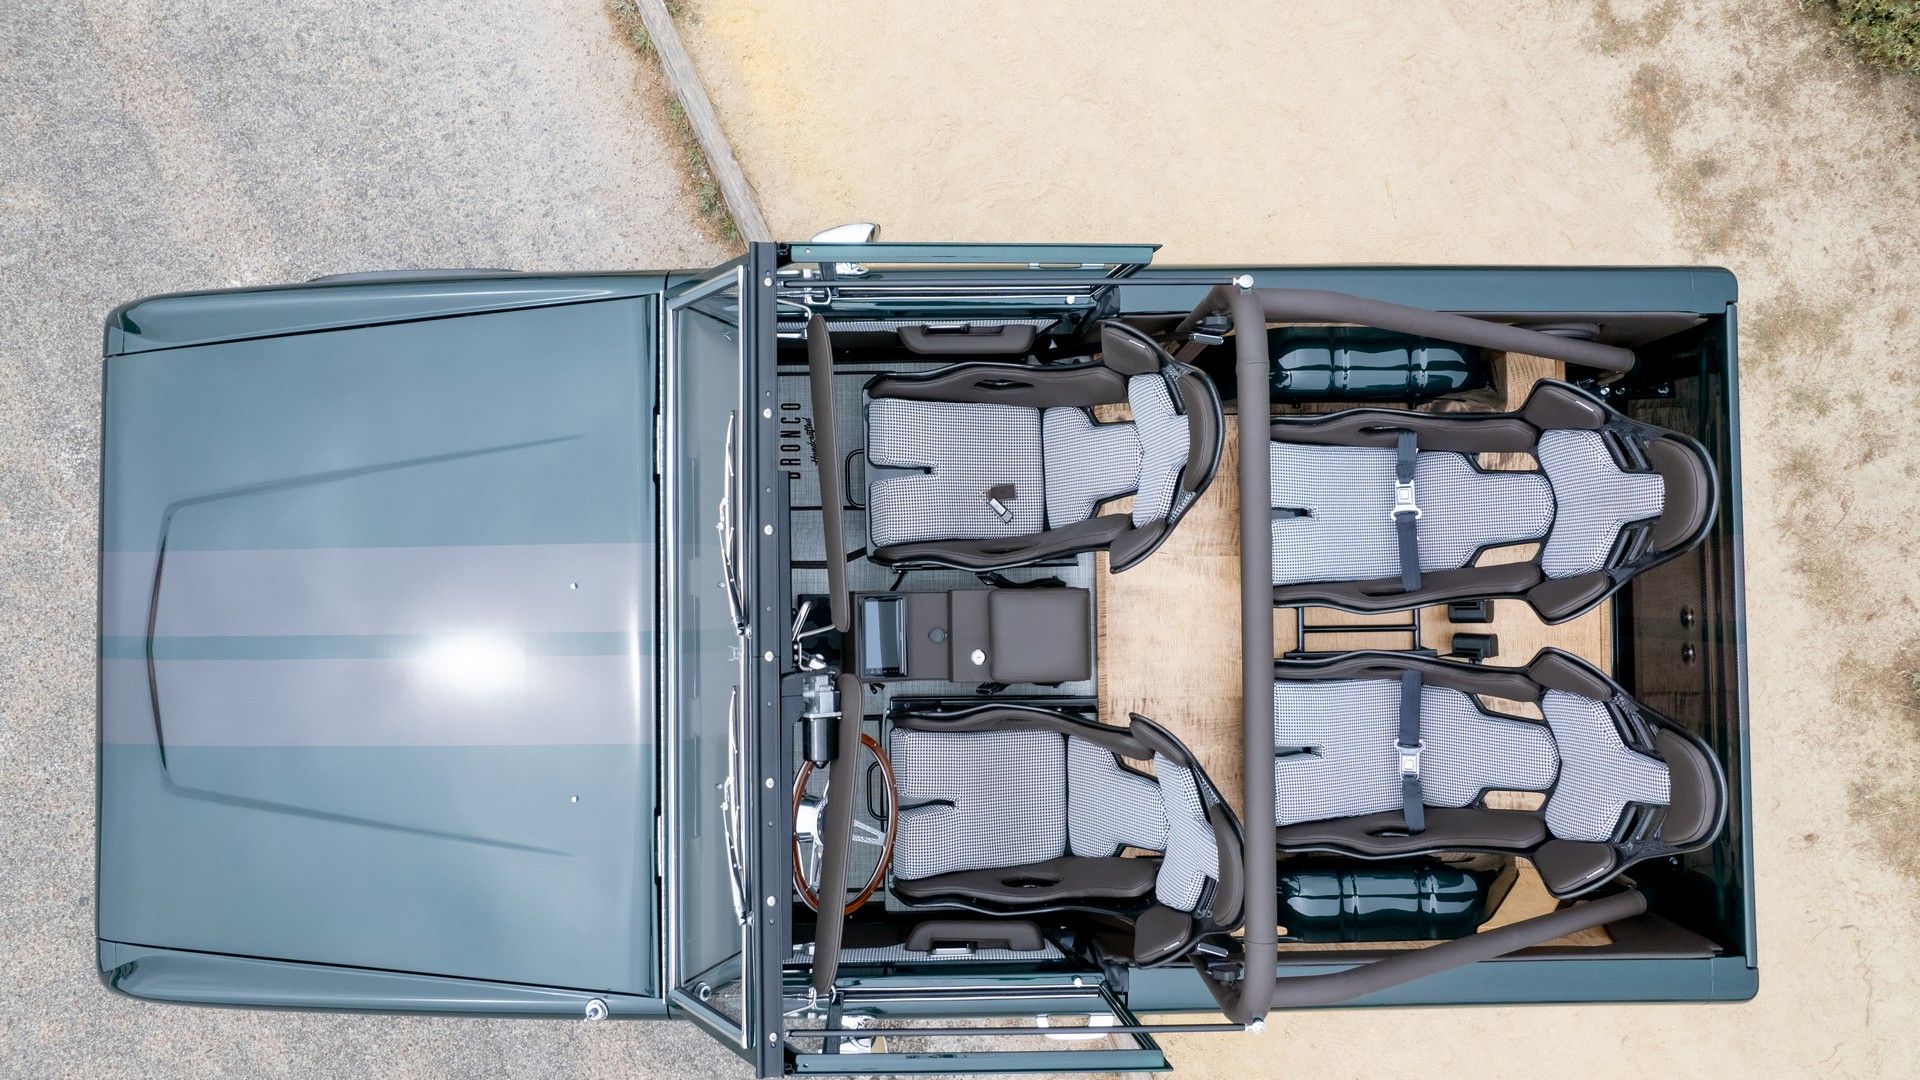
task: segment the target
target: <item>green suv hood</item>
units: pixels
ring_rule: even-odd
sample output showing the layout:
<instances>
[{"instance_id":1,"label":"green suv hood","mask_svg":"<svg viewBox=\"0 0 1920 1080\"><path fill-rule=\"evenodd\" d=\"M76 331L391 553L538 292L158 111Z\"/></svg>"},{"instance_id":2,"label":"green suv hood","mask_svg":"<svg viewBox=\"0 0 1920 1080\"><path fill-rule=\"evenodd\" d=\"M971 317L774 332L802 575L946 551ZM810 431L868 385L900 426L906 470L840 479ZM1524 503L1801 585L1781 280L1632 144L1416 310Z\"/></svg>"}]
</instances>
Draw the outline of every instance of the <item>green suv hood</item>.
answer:
<instances>
[{"instance_id":1,"label":"green suv hood","mask_svg":"<svg viewBox=\"0 0 1920 1080\"><path fill-rule=\"evenodd\" d=\"M648 996L656 995L653 388L656 278L610 290L544 290L496 279L432 284L327 286L151 300L114 315L105 377L100 659L99 934L104 946L161 948ZM197 326L202 343L142 342L141 328ZM253 325L263 307L303 332L261 336ZM352 326L425 306L437 317ZM220 325L243 327L241 340L221 340Z\"/></svg>"}]
</instances>

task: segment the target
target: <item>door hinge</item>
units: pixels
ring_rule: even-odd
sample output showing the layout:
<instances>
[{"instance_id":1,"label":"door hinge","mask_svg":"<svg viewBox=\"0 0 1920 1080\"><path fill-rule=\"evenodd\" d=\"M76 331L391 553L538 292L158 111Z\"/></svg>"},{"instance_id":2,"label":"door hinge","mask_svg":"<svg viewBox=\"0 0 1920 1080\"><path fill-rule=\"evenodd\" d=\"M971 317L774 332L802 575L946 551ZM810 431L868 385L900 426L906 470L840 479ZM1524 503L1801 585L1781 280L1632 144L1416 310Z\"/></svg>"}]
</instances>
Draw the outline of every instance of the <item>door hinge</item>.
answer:
<instances>
[{"instance_id":1,"label":"door hinge","mask_svg":"<svg viewBox=\"0 0 1920 1080\"><path fill-rule=\"evenodd\" d=\"M653 473L657 481L663 477L664 453L665 444L664 439L663 418L660 410L656 409L653 414Z\"/></svg>"},{"instance_id":2,"label":"door hinge","mask_svg":"<svg viewBox=\"0 0 1920 1080\"><path fill-rule=\"evenodd\" d=\"M665 847L665 834L664 815L662 811L657 809L655 815L655 843L653 858L656 881L664 881Z\"/></svg>"}]
</instances>

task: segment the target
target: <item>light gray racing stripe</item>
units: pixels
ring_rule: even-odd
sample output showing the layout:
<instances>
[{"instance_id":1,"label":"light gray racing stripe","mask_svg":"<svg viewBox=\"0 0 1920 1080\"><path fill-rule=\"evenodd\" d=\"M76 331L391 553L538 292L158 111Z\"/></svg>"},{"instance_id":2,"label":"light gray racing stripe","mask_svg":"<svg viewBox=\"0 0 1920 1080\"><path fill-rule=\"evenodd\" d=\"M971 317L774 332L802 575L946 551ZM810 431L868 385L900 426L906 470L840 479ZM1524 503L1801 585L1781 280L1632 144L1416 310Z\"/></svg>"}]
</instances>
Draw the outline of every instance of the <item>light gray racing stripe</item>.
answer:
<instances>
[{"instance_id":1,"label":"light gray racing stripe","mask_svg":"<svg viewBox=\"0 0 1920 1080\"><path fill-rule=\"evenodd\" d=\"M651 624L655 569L653 544L583 544L243 550L178 550L167 553L156 631L164 635L193 636L427 634L492 632L559 633L627 631ZM155 556L149 552L102 553L103 636L146 636Z\"/></svg>"},{"instance_id":2,"label":"light gray racing stripe","mask_svg":"<svg viewBox=\"0 0 1920 1080\"><path fill-rule=\"evenodd\" d=\"M274 747L299 746L493 746L630 745L651 740L651 705L646 677L651 658L628 655L523 655L489 641L454 638L408 659L162 660L155 667L167 746ZM156 740L146 662L139 659L108 659L101 663L102 741L153 744Z\"/></svg>"}]
</instances>

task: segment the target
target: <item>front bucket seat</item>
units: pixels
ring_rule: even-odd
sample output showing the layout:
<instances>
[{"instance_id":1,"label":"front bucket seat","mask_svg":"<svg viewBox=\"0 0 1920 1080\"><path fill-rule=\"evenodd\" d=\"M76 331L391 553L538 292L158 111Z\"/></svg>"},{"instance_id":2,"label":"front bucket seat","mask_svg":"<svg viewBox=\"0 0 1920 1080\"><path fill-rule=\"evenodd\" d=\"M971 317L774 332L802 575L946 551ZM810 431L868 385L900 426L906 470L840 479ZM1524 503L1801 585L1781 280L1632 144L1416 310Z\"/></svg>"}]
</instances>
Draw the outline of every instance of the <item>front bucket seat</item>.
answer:
<instances>
[{"instance_id":1,"label":"front bucket seat","mask_svg":"<svg viewBox=\"0 0 1920 1080\"><path fill-rule=\"evenodd\" d=\"M998 915L1074 909L1117 917L1134 928L1134 961L1154 965L1184 954L1205 934L1233 930L1241 915L1242 871L1239 823L1185 746L1153 721L1135 714L1126 728L1101 724L1063 712L1026 706L990 705L906 713L895 721L888 750L898 782L898 825L892 864L892 893L907 904L955 907ZM1153 762L1152 776L1126 762Z\"/></svg>"},{"instance_id":2,"label":"front bucket seat","mask_svg":"<svg viewBox=\"0 0 1920 1080\"><path fill-rule=\"evenodd\" d=\"M974 361L923 373L878 375L866 386L867 519L874 562L895 566L945 566L977 571L1006 569L1079 552L1109 549L1114 572L1133 566L1157 548L1211 480L1220 460L1223 420L1218 393L1204 374L1173 359L1146 335L1117 320L1102 324L1100 355L1083 363L1050 366ZM1131 421L1098 423L1090 411L1096 405L1129 404ZM1133 495L1131 514L1098 514L1102 503Z\"/></svg>"}]
</instances>

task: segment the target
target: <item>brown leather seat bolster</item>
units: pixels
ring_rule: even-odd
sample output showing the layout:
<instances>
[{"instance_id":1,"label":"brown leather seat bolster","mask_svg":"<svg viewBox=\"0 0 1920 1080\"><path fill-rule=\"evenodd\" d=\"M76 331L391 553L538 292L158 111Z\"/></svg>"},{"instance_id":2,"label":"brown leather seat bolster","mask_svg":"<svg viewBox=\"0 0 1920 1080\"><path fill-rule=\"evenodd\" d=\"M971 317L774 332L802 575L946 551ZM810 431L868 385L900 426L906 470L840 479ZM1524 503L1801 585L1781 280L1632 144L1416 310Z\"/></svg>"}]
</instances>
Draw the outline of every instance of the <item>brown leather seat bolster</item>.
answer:
<instances>
[{"instance_id":1,"label":"brown leather seat bolster","mask_svg":"<svg viewBox=\"0 0 1920 1080\"><path fill-rule=\"evenodd\" d=\"M1068 855L1041 862L1012 867L960 871L918 879L894 879L892 892L905 899L926 901L950 897L1016 907L1092 899L1132 899L1152 896L1160 860L1149 858L1085 858Z\"/></svg>"},{"instance_id":2,"label":"brown leather seat bolster","mask_svg":"<svg viewBox=\"0 0 1920 1080\"><path fill-rule=\"evenodd\" d=\"M1718 501L1711 471L1700 451L1686 441L1668 436L1652 440L1643 448L1649 463L1662 476L1665 494L1663 511L1652 527L1651 543L1656 551L1666 551L1681 547L1692 541L1708 524Z\"/></svg>"},{"instance_id":3,"label":"brown leather seat bolster","mask_svg":"<svg viewBox=\"0 0 1920 1080\"><path fill-rule=\"evenodd\" d=\"M870 397L940 402L1001 404L1034 407L1091 406L1127 401L1126 377L1100 362L1057 367L1040 367L1002 362L969 362L942 368L923 375L894 374L877 376L865 385Z\"/></svg>"},{"instance_id":4,"label":"brown leather seat bolster","mask_svg":"<svg viewBox=\"0 0 1920 1080\"><path fill-rule=\"evenodd\" d=\"M1592 884L1616 868L1620 856L1613 846L1605 843L1572 841L1555 839L1541 846L1530 858L1549 892L1557 897L1579 891L1584 887Z\"/></svg>"},{"instance_id":5,"label":"brown leather seat bolster","mask_svg":"<svg viewBox=\"0 0 1920 1080\"><path fill-rule=\"evenodd\" d=\"M1602 702L1610 701L1620 689L1585 660L1558 649L1546 649L1539 653L1525 670L1526 676L1544 688L1559 690Z\"/></svg>"},{"instance_id":6,"label":"brown leather seat bolster","mask_svg":"<svg viewBox=\"0 0 1920 1080\"><path fill-rule=\"evenodd\" d=\"M1523 851L1531 849L1549 839L1544 823L1537 814L1522 811L1432 807L1426 809L1426 831L1413 835L1404 834L1405 817L1398 809L1364 816L1281 826L1276 831L1277 846L1283 850L1337 848L1368 856L1389 856L1436 851L1481 849Z\"/></svg>"},{"instance_id":7,"label":"brown leather seat bolster","mask_svg":"<svg viewBox=\"0 0 1920 1080\"><path fill-rule=\"evenodd\" d=\"M1130 519L1120 515L1102 515L1070 526L1022 536L990 540L942 540L893 545L876 549L871 555L872 560L885 566L927 562L969 569L995 569L1104 547L1131 529Z\"/></svg>"},{"instance_id":8,"label":"brown leather seat bolster","mask_svg":"<svg viewBox=\"0 0 1920 1080\"><path fill-rule=\"evenodd\" d=\"M1669 768L1669 803L1661 825L1660 841L1682 848L1697 844L1719 832L1726 810L1726 792L1719 768L1696 743L1672 728L1663 727L1655 734L1655 746Z\"/></svg>"},{"instance_id":9,"label":"brown leather seat bolster","mask_svg":"<svg viewBox=\"0 0 1920 1080\"><path fill-rule=\"evenodd\" d=\"M1583 613L1617 585L1613 577L1607 571L1595 571L1564 578L1545 579L1525 592L1525 598L1544 622L1550 625L1567 621Z\"/></svg>"},{"instance_id":10,"label":"brown leather seat bolster","mask_svg":"<svg viewBox=\"0 0 1920 1080\"><path fill-rule=\"evenodd\" d=\"M1425 413L1391 409L1361 408L1309 419L1287 417L1274 420L1270 432L1276 441L1301 444L1394 448L1398 430L1415 431L1421 451L1453 451L1462 453L1499 452L1532 453L1539 439L1539 429L1509 414L1461 413Z\"/></svg>"},{"instance_id":11,"label":"brown leather seat bolster","mask_svg":"<svg viewBox=\"0 0 1920 1080\"><path fill-rule=\"evenodd\" d=\"M1182 492L1196 492L1204 490L1216 473L1222 455L1224 434L1223 413L1217 391L1211 382L1196 372L1187 372L1180 377L1179 384L1189 422L1189 454L1178 481Z\"/></svg>"},{"instance_id":12,"label":"brown leather seat bolster","mask_svg":"<svg viewBox=\"0 0 1920 1080\"><path fill-rule=\"evenodd\" d=\"M1047 731L1084 739L1121 756L1136 760L1149 760L1154 749L1127 729L1078 719L1051 710L1028 706L986 704L975 708L949 712L907 712L894 718L893 725L902 729L933 732Z\"/></svg>"},{"instance_id":13,"label":"brown leather seat bolster","mask_svg":"<svg viewBox=\"0 0 1920 1080\"><path fill-rule=\"evenodd\" d=\"M1455 690L1472 695L1483 695L1512 700L1538 702L1542 689L1531 672L1499 667L1470 666L1402 652L1352 652L1326 661L1278 661L1275 666L1276 678L1288 681L1308 681L1362 678L1398 680L1402 671L1408 669L1420 671L1427 685ZM1608 693L1603 693L1596 696L1604 700Z\"/></svg>"},{"instance_id":14,"label":"brown leather seat bolster","mask_svg":"<svg viewBox=\"0 0 1920 1080\"><path fill-rule=\"evenodd\" d=\"M1541 380L1516 415L1542 430L1554 428L1588 430L1597 430L1604 427L1612 410L1588 394L1566 383L1555 380Z\"/></svg>"},{"instance_id":15,"label":"brown leather seat bolster","mask_svg":"<svg viewBox=\"0 0 1920 1080\"><path fill-rule=\"evenodd\" d=\"M1431 605L1457 599L1521 596L1545 579L1536 562L1519 562L1424 573L1421 588L1410 592L1403 591L1398 577L1346 582L1298 583L1273 587L1275 605L1322 604L1363 612L1383 612Z\"/></svg>"}]
</instances>

